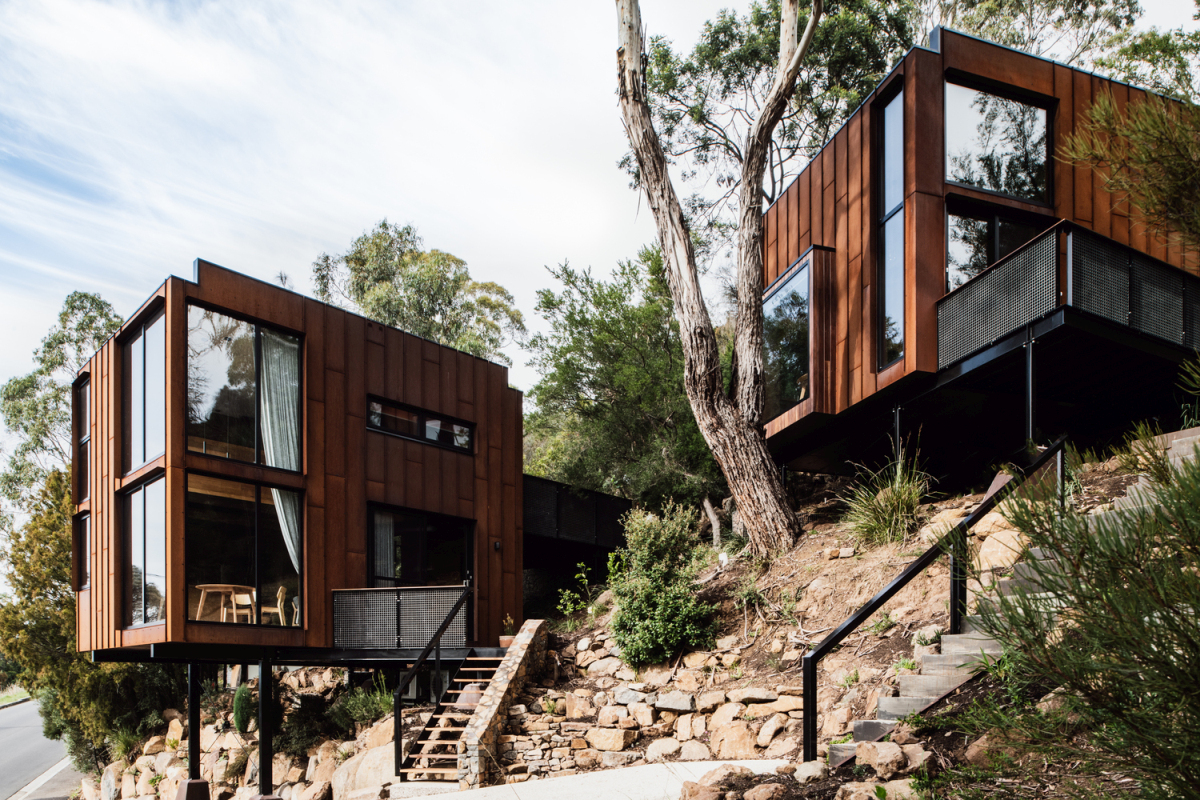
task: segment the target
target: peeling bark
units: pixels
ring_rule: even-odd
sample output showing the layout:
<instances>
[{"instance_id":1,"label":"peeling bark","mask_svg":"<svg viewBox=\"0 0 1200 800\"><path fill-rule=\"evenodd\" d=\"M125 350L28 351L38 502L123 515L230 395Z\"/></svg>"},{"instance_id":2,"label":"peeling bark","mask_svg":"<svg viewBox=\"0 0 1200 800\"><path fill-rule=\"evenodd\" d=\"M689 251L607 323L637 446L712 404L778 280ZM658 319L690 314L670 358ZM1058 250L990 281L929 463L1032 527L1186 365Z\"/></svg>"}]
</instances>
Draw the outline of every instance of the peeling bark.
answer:
<instances>
[{"instance_id":1,"label":"peeling bark","mask_svg":"<svg viewBox=\"0 0 1200 800\"><path fill-rule=\"evenodd\" d=\"M712 529L712 545L715 549L719 549L721 543L720 520L707 494L703 499L703 507L709 519Z\"/></svg>"},{"instance_id":2,"label":"peeling bark","mask_svg":"<svg viewBox=\"0 0 1200 800\"><path fill-rule=\"evenodd\" d=\"M722 391L719 352L711 319L702 297L690 234L672 182L646 99L642 25L638 0L616 0L618 19L619 102L627 135L639 164L641 179L656 225L682 341L685 360L685 388L699 427L724 473L749 534L751 551L763 555L791 547L799 530L799 522L787 504L780 474L769 453L760 426L764 397L762 350L762 182L773 131L786 109L803 58L823 12L822 0L816 0L802 39L797 42L798 0L785 0L781 21L780 69L760 115L748 133L741 179L738 269L738 313L735 337L736 372L732 399Z\"/></svg>"}]
</instances>

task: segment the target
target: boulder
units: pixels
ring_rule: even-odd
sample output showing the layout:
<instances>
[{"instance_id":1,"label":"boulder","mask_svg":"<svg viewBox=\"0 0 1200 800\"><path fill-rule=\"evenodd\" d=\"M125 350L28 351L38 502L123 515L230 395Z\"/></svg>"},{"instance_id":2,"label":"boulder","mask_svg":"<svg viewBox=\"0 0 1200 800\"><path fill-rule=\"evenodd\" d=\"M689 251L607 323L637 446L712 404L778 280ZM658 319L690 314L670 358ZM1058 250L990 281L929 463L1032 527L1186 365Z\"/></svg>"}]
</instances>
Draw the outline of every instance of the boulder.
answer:
<instances>
[{"instance_id":1,"label":"boulder","mask_svg":"<svg viewBox=\"0 0 1200 800\"><path fill-rule=\"evenodd\" d=\"M650 686L661 686L665 685L670 681L672 673L672 669L669 665L663 664L644 668L640 674L640 679Z\"/></svg>"},{"instance_id":2,"label":"boulder","mask_svg":"<svg viewBox=\"0 0 1200 800\"><path fill-rule=\"evenodd\" d=\"M595 710L592 705L589 699L571 694L566 696L564 700L565 710L565 714L568 719L580 719L592 716Z\"/></svg>"},{"instance_id":3,"label":"boulder","mask_svg":"<svg viewBox=\"0 0 1200 800\"><path fill-rule=\"evenodd\" d=\"M577 767L586 769L590 769L600 765L601 761L601 755L599 751L589 748L575 751L574 757Z\"/></svg>"},{"instance_id":4,"label":"boulder","mask_svg":"<svg viewBox=\"0 0 1200 800\"><path fill-rule=\"evenodd\" d=\"M711 657L709 653L696 651L688 653L683 656L683 665L687 668L692 669L702 667L707 663Z\"/></svg>"},{"instance_id":5,"label":"boulder","mask_svg":"<svg viewBox=\"0 0 1200 800\"><path fill-rule=\"evenodd\" d=\"M694 712L696 709L695 699L693 695L682 691L673 691L665 695L660 696L655 703L655 708L682 713Z\"/></svg>"},{"instance_id":6,"label":"boulder","mask_svg":"<svg viewBox=\"0 0 1200 800\"><path fill-rule=\"evenodd\" d=\"M165 775L167 770L182 763L182 762L176 755L174 751L167 750L160 753L155 757L154 764L154 771L161 775Z\"/></svg>"},{"instance_id":7,"label":"boulder","mask_svg":"<svg viewBox=\"0 0 1200 800\"><path fill-rule=\"evenodd\" d=\"M675 738L681 742L687 741L693 738L692 723L694 715L689 713L681 715L676 721L675 726Z\"/></svg>"},{"instance_id":8,"label":"boulder","mask_svg":"<svg viewBox=\"0 0 1200 800\"><path fill-rule=\"evenodd\" d=\"M353 793L382 786L393 782L395 765L393 747L390 745L369 750L365 750L347 760L335 770L331 784L333 800L347 800Z\"/></svg>"},{"instance_id":9,"label":"boulder","mask_svg":"<svg viewBox=\"0 0 1200 800\"><path fill-rule=\"evenodd\" d=\"M154 775L152 770L147 769L139 773L135 787L135 796L140 797L147 795L154 795L157 789L150 782Z\"/></svg>"},{"instance_id":10,"label":"boulder","mask_svg":"<svg viewBox=\"0 0 1200 800\"><path fill-rule=\"evenodd\" d=\"M990 768L995 755L1003 755L1014 759L1017 754L1016 749L1010 745L1005 743L1005 738L994 729L971 744L967 749L964 758L972 765L983 768Z\"/></svg>"},{"instance_id":11,"label":"boulder","mask_svg":"<svg viewBox=\"0 0 1200 800\"><path fill-rule=\"evenodd\" d=\"M768 747L776 736L781 732L788 721L788 717L784 714L776 714L767 720L759 731L756 742L759 747Z\"/></svg>"},{"instance_id":12,"label":"boulder","mask_svg":"<svg viewBox=\"0 0 1200 800\"><path fill-rule=\"evenodd\" d=\"M752 703L764 703L774 701L778 699L778 694L771 690L764 688L749 687L745 688L735 689L728 692L728 697L731 702L741 703L745 704Z\"/></svg>"},{"instance_id":13,"label":"boulder","mask_svg":"<svg viewBox=\"0 0 1200 800\"><path fill-rule=\"evenodd\" d=\"M584 636L576 644L576 650L581 652L590 650L592 643L592 638Z\"/></svg>"},{"instance_id":14,"label":"boulder","mask_svg":"<svg viewBox=\"0 0 1200 800\"><path fill-rule=\"evenodd\" d=\"M711 754L707 746L701 742L694 740L690 740L682 744L679 754L679 760L684 761L704 761L711 759Z\"/></svg>"},{"instance_id":15,"label":"boulder","mask_svg":"<svg viewBox=\"0 0 1200 800\"><path fill-rule=\"evenodd\" d=\"M718 789L710 786L705 786L695 782L689 781L685 781L682 786L680 800L722 800L724 793Z\"/></svg>"},{"instance_id":16,"label":"boulder","mask_svg":"<svg viewBox=\"0 0 1200 800\"><path fill-rule=\"evenodd\" d=\"M631 703L627 708L630 716L642 727L648 727L655 724L655 708L647 703Z\"/></svg>"},{"instance_id":17,"label":"boulder","mask_svg":"<svg viewBox=\"0 0 1200 800\"><path fill-rule=\"evenodd\" d=\"M393 743L395 726L394 716L390 716L378 722L368 729L363 740L365 749L372 749Z\"/></svg>"},{"instance_id":18,"label":"boulder","mask_svg":"<svg viewBox=\"0 0 1200 800\"><path fill-rule=\"evenodd\" d=\"M615 752L622 751L636 740L637 735L635 731L625 729L595 728L588 731L585 737L588 743L596 750L604 752Z\"/></svg>"},{"instance_id":19,"label":"boulder","mask_svg":"<svg viewBox=\"0 0 1200 800\"><path fill-rule=\"evenodd\" d=\"M671 756L676 754L681 751L681 746L680 742L672 738L663 738L653 741L646 750L645 757L647 762L653 763L665 760L667 756Z\"/></svg>"},{"instance_id":20,"label":"boulder","mask_svg":"<svg viewBox=\"0 0 1200 800\"><path fill-rule=\"evenodd\" d=\"M765 758L772 759L782 758L792 754L799 745L799 740L793 737L782 737L774 740L767 748L764 754Z\"/></svg>"},{"instance_id":21,"label":"boulder","mask_svg":"<svg viewBox=\"0 0 1200 800\"><path fill-rule=\"evenodd\" d=\"M710 738L710 745L718 759L727 760L753 759L757 757L756 744L756 739L748 724L742 721L734 721L723 727L715 729Z\"/></svg>"},{"instance_id":22,"label":"boulder","mask_svg":"<svg viewBox=\"0 0 1200 800\"><path fill-rule=\"evenodd\" d=\"M697 714L692 718L692 737L698 739L704 736L707 731L707 719L705 716Z\"/></svg>"},{"instance_id":23,"label":"boulder","mask_svg":"<svg viewBox=\"0 0 1200 800\"><path fill-rule=\"evenodd\" d=\"M100 793L99 784L93 779L85 777L81 781L80 795L83 800L99 800Z\"/></svg>"},{"instance_id":24,"label":"boulder","mask_svg":"<svg viewBox=\"0 0 1200 800\"><path fill-rule=\"evenodd\" d=\"M908 775L916 773L924 770L928 761L933 757L932 753L924 749L923 745L917 744L910 744L900 746L906 759L906 765L902 773Z\"/></svg>"},{"instance_id":25,"label":"boulder","mask_svg":"<svg viewBox=\"0 0 1200 800\"><path fill-rule=\"evenodd\" d=\"M712 713L720 706L726 702L726 695L723 691L717 690L702 692L696 699L696 703L697 711L704 714Z\"/></svg>"},{"instance_id":26,"label":"boulder","mask_svg":"<svg viewBox=\"0 0 1200 800\"><path fill-rule=\"evenodd\" d=\"M138 795L136 788L136 779L134 775L128 771L125 771L122 776L120 797L124 800L134 800Z\"/></svg>"},{"instance_id":27,"label":"boulder","mask_svg":"<svg viewBox=\"0 0 1200 800\"><path fill-rule=\"evenodd\" d=\"M310 769L305 779L314 785L324 782L330 783L332 792L332 779L338 765L337 758L338 741L326 741L317 749L315 769Z\"/></svg>"},{"instance_id":28,"label":"boulder","mask_svg":"<svg viewBox=\"0 0 1200 800\"><path fill-rule=\"evenodd\" d=\"M715 645L718 650L728 650L737 647L740 639L735 633L727 636L721 637L716 640Z\"/></svg>"},{"instance_id":29,"label":"boulder","mask_svg":"<svg viewBox=\"0 0 1200 800\"><path fill-rule=\"evenodd\" d=\"M631 703L646 703L647 693L636 691L627 687L621 687L613 695L613 702L620 705L628 705Z\"/></svg>"},{"instance_id":30,"label":"boulder","mask_svg":"<svg viewBox=\"0 0 1200 800\"><path fill-rule=\"evenodd\" d=\"M904 770L908 762L900 745L890 742L858 742L855 754L857 764L865 765L874 770L877 776L885 781Z\"/></svg>"},{"instance_id":31,"label":"boulder","mask_svg":"<svg viewBox=\"0 0 1200 800\"><path fill-rule=\"evenodd\" d=\"M118 800L121 792L122 782L122 777L128 765L123 761L118 761L110 764L103 770L100 782L100 800Z\"/></svg>"},{"instance_id":32,"label":"boulder","mask_svg":"<svg viewBox=\"0 0 1200 800\"><path fill-rule=\"evenodd\" d=\"M817 760L815 761L803 762L796 765L796 770L793 776L797 782L802 785L812 782L823 780L827 777L829 772L828 763L824 760Z\"/></svg>"},{"instance_id":33,"label":"boulder","mask_svg":"<svg viewBox=\"0 0 1200 800\"><path fill-rule=\"evenodd\" d=\"M753 771L743 766L727 764L721 764L711 770L700 777L698 783L704 786L718 786L726 782L733 777L750 777L754 775Z\"/></svg>"},{"instance_id":34,"label":"boulder","mask_svg":"<svg viewBox=\"0 0 1200 800\"><path fill-rule=\"evenodd\" d=\"M835 800L877 800L876 787L882 785L871 782L849 782L844 784L838 789ZM890 799L890 795L886 795Z\"/></svg>"},{"instance_id":35,"label":"boulder","mask_svg":"<svg viewBox=\"0 0 1200 800\"><path fill-rule=\"evenodd\" d=\"M164 751L166 744L166 740L164 736L153 736L147 741L143 747L143 755L156 755Z\"/></svg>"},{"instance_id":36,"label":"boulder","mask_svg":"<svg viewBox=\"0 0 1200 800\"><path fill-rule=\"evenodd\" d=\"M576 666L582 668L586 668L600 659L594 651L586 650L578 653L575 657Z\"/></svg>"},{"instance_id":37,"label":"boulder","mask_svg":"<svg viewBox=\"0 0 1200 800\"><path fill-rule=\"evenodd\" d=\"M1001 512L997 510L993 510L980 519L971 529L971 533L977 537L982 539L1003 531L1012 530L1011 524L1006 520Z\"/></svg>"},{"instance_id":38,"label":"boulder","mask_svg":"<svg viewBox=\"0 0 1200 800\"><path fill-rule=\"evenodd\" d=\"M1013 566L1028 546L1029 540L1023 533L1010 529L998 531L985 540L976 558L976 568L980 571L992 570L997 568Z\"/></svg>"},{"instance_id":39,"label":"boulder","mask_svg":"<svg viewBox=\"0 0 1200 800\"><path fill-rule=\"evenodd\" d=\"M791 696L784 696L768 703L757 703L747 706L747 712L756 717L766 716L775 713L786 713L803 709L803 698Z\"/></svg>"},{"instance_id":40,"label":"boulder","mask_svg":"<svg viewBox=\"0 0 1200 800\"><path fill-rule=\"evenodd\" d=\"M674 681L675 687L684 692L689 693L694 693L699 691L704 685L704 679L700 671L694 670L683 670L679 672Z\"/></svg>"},{"instance_id":41,"label":"boulder","mask_svg":"<svg viewBox=\"0 0 1200 800\"><path fill-rule=\"evenodd\" d=\"M601 753L601 766L605 768L616 768L626 766L641 759L641 754L637 752L610 752Z\"/></svg>"},{"instance_id":42,"label":"boulder","mask_svg":"<svg viewBox=\"0 0 1200 800\"><path fill-rule=\"evenodd\" d=\"M175 742L176 747L184 738L184 727L183 722L177 718L169 721L166 737L168 742Z\"/></svg>"},{"instance_id":43,"label":"boulder","mask_svg":"<svg viewBox=\"0 0 1200 800\"><path fill-rule=\"evenodd\" d=\"M709 729L714 731L727 725L742 715L745 710L745 706L740 703L732 702L720 706L712 715L708 723Z\"/></svg>"},{"instance_id":44,"label":"boulder","mask_svg":"<svg viewBox=\"0 0 1200 800\"><path fill-rule=\"evenodd\" d=\"M320 781L312 784L300 794L298 800L332 800L332 787L329 781Z\"/></svg>"},{"instance_id":45,"label":"boulder","mask_svg":"<svg viewBox=\"0 0 1200 800\"><path fill-rule=\"evenodd\" d=\"M587 670L588 674L594 676L613 676L623 666L620 658L610 656L598 660L588 665Z\"/></svg>"},{"instance_id":46,"label":"boulder","mask_svg":"<svg viewBox=\"0 0 1200 800\"><path fill-rule=\"evenodd\" d=\"M764 783L753 787L746 791L743 795L744 800L782 800L788 793L784 785L777 783Z\"/></svg>"},{"instance_id":47,"label":"boulder","mask_svg":"<svg viewBox=\"0 0 1200 800\"><path fill-rule=\"evenodd\" d=\"M177 720L182 723L186 723L186 718L182 712L177 709L171 708L163 709L162 716L163 720L168 723Z\"/></svg>"},{"instance_id":48,"label":"boulder","mask_svg":"<svg viewBox=\"0 0 1200 800\"><path fill-rule=\"evenodd\" d=\"M617 725L621 719L629 716L629 711L627 707L614 705L612 706L605 706L599 710L598 719L598 725L605 727L612 727Z\"/></svg>"}]
</instances>

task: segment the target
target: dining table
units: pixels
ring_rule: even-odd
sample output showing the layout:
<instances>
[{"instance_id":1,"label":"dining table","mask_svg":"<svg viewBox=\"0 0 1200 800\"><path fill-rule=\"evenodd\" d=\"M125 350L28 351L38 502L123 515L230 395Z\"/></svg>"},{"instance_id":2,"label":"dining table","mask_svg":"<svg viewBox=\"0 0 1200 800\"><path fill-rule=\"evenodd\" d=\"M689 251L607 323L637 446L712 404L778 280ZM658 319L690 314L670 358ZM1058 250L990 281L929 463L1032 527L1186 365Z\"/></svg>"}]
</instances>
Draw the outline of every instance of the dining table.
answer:
<instances>
[{"instance_id":1,"label":"dining table","mask_svg":"<svg viewBox=\"0 0 1200 800\"><path fill-rule=\"evenodd\" d=\"M235 594L246 594L254 597L255 587L246 585L219 583L201 584L195 586L201 593L196 615L197 620L202 619L203 610L209 594L218 595L220 604L221 622L226 622L226 598L228 598L230 610L234 608L233 598Z\"/></svg>"}]
</instances>

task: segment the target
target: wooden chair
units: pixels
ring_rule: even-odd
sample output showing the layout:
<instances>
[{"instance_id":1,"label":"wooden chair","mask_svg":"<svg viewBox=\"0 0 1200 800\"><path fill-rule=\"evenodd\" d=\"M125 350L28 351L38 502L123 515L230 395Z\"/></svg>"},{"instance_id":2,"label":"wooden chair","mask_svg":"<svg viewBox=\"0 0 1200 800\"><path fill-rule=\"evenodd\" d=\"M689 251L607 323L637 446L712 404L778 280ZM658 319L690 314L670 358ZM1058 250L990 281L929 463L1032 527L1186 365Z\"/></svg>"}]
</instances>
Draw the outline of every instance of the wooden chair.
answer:
<instances>
[{"instance_id":1,"label":"wooden chair","mask_svg":"<svg viewBox=\"0 0 1200 800\"><path fill-rule=\"evenodd\" d=\"M277 601L277 606L265 606L260 609L263 617L263 623L265 624L267 615L272 614L276 615L279 619L280 625L285 627L289 625L288 621L285 615L286 605L287 591L286 587L281 585L276 593Z\"/></svg>"},{"instance_id":2,"label":"wooden chair","mask_svg":"<svg viewBox=\"0 0 1200 800\"><path fill-rule=\"evenodd\" d=\"M299 596L291 599L291 601L294 611L292 626L296 627L300 627L301 623L301 605Z\"/></svg>"},{"instance_id":3,"label":"wooden chair","mask_svg":"<svg viewBox=\"0 0 1200 800\"><path fill-rule=\"evenodd\" d=\"M240 593L234 592L230 595L232 610L233 622L238 622L240 617L244 617L246 623L252 623L254 614L255 598L254 593ZM225 610L222 606L222 622L226 621L225 616Z\"/></svg>"}]
</instances>

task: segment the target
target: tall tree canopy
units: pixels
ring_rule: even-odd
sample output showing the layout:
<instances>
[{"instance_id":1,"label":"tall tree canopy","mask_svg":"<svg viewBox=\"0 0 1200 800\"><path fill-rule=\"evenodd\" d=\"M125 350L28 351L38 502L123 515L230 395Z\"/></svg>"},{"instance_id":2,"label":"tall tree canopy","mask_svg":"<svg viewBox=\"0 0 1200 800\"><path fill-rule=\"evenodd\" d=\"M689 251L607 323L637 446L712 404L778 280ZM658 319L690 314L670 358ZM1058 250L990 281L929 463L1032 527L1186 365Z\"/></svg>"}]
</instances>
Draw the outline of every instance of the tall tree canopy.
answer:
<instances>
[{"instance_id":1,"label":"tall tree canopy","mask_svg":"<svg viewBox=\"0 0 1200 800\"><path fill-rule=\"evenodd\" d=\"M706 497L724 495L725 481L699 430L684 391L682 346L665 278L661 250L646 247L635 261L621 262L611 280L601 281L566 264L549 270L563 288L539 290L537 310L549 324L549 331L531 337L532 363L542 377L529 394L537 406L526 419L527 471L585 488L616 494L658 510L669 500L698 504Z\"/></svg>"},{"instance_id":2,"label":"tall tree canopy","mask_svg":"<svg viewBox=\"0 0 1200 800\"><path fill-rule=\"evenodd\" d=\"M312 264L317 299L347 306L376 321L472 354L506 364L512 363L501 350L512 338L525 332L522 314L513 307L513 296L497 283L472 281L464 261L442 250L421 251L422 241L414 227L393 225L384 220L355 240L347 252L337 257L322 253Z\"/></svg>"}]
</instances>

